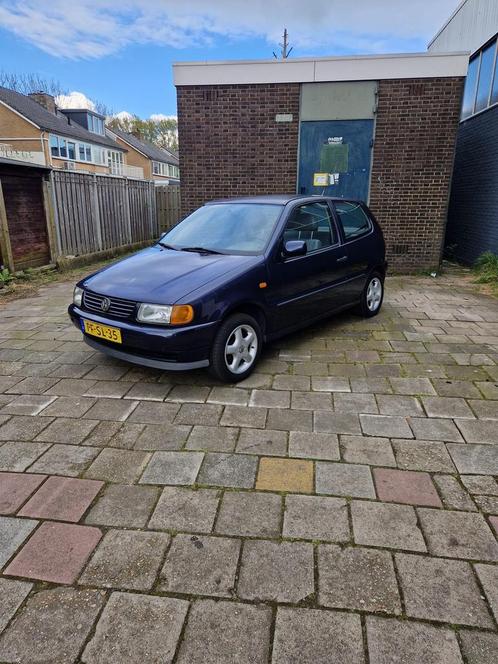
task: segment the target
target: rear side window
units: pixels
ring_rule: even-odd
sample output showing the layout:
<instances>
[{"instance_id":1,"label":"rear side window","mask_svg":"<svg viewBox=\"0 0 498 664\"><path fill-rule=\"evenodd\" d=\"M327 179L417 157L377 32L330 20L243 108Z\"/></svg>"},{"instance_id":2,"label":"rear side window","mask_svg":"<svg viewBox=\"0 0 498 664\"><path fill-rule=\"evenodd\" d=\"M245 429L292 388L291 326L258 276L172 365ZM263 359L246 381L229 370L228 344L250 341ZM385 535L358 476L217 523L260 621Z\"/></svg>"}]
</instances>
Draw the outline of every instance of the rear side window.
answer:
<instances>
[{"instance_id":1,"label":"rear side window","mask_svg":"<svg viewBox=\"0 0 498 664\"><path fill-rule=\"evenodd\" d=\"M345 239L350 240L355 239L369 232L371 228L371 223L367 215L359 203L337 202L334 205L342 227L344 232Z\"/></svg>"}]
</instances>

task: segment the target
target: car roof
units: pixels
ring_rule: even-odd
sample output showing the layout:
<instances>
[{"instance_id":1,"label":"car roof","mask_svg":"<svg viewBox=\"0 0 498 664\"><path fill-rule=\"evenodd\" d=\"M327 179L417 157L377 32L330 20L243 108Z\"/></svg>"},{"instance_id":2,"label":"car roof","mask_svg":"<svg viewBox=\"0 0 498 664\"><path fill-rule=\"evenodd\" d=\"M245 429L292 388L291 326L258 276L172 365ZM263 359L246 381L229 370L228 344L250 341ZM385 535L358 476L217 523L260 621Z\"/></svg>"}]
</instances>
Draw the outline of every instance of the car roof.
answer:
<instances>
[{"instance_id":1,"label":"car roof","mask_svg":"<svg viewBox=\"0 0 498 664\"><path fill-rule=\"evenodd\" d=\"M224 203L241 203L264 204L285 205L292 201L307 200L313 200L317 198L335 201L349 201L360 202L362 201L351 199L346 199L337 197L316 195L290 194L270 194L268 195L256 195L252 196L217 199L207 202L206 205Z\"/></svg>"}]
</instances>

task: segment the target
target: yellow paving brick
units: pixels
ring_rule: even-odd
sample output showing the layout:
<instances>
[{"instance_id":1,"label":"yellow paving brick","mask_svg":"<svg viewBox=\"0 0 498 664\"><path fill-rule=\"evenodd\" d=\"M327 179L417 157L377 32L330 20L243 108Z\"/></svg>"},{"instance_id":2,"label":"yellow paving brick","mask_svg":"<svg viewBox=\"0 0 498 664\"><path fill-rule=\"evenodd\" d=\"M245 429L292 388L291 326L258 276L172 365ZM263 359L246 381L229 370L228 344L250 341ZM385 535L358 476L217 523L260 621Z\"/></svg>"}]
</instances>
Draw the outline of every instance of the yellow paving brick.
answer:
<instances>
[{"instance_id":1,"label":"yellow paving brick","mask_svg":"<svg viewBox=\"0 0 498 664\"><path fill-rule=\"evenodd\" d=\"M256 484L256 489L264 490L281 491L304 493L309 493L313 492L313 462L306 460L283 459L263 457L260 462L259 471Z\"/></svg>"}]
</instances>

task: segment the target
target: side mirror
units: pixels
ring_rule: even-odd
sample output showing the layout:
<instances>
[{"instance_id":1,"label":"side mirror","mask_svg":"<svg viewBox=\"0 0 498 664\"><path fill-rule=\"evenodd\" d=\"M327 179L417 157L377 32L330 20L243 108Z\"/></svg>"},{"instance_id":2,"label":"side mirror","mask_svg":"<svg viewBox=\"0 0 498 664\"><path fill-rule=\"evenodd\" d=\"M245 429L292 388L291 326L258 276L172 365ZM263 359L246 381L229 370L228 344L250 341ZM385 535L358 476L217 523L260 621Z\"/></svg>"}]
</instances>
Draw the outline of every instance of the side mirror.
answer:
<instances>
[{"instance_id":1,"label":"side mirror","mask_svg":"<svg viewBox=\"0 0 498 664\"><path fill-rule=\"evenodd\" d=\"M286 257L293 257L305 255L307 253L307 249L306 242L302 240L290 240L284 243L283 255Z\"/></svg>"}]
</instances>

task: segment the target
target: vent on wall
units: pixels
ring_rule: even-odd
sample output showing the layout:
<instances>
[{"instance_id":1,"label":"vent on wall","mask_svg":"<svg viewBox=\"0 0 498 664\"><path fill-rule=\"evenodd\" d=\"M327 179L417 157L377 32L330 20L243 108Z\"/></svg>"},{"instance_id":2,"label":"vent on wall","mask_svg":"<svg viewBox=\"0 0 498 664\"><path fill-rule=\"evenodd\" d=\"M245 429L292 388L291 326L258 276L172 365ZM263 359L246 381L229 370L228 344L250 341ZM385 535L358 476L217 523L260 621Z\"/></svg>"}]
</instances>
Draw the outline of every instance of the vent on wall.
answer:
<instances>
[{"instance_id":1,"label":"vent on wall","mask_svg":"<svg viewBox=\"0 0 498 664\"><path fill-rule=\"evenodd\" d=\"M216 101L219 97L219 90L215 89L208 89L203 91L203 100L206 102Z\"/></svg>"},{"instance_id":2,"label":"vent on wall","mask_svg":"<svg viewBox=\"0 0 498 664\"><path fill-rule=\"evenodd\" d=\"M395 244L391 246L391 253L394 255L400 255L407 254L409 249L408 244Z\"/></svg>"},{"instance_id":3,"label":"vent on wall","mask_svg":"<svg viewBox=\"0 0 498 664\"><path fill-rule=\"evenodd\" d=\"M424 88L423 84L409 84L408 87L408 94L411 96L422 96L424 93Z\"/></svg>"}]
</instances>

